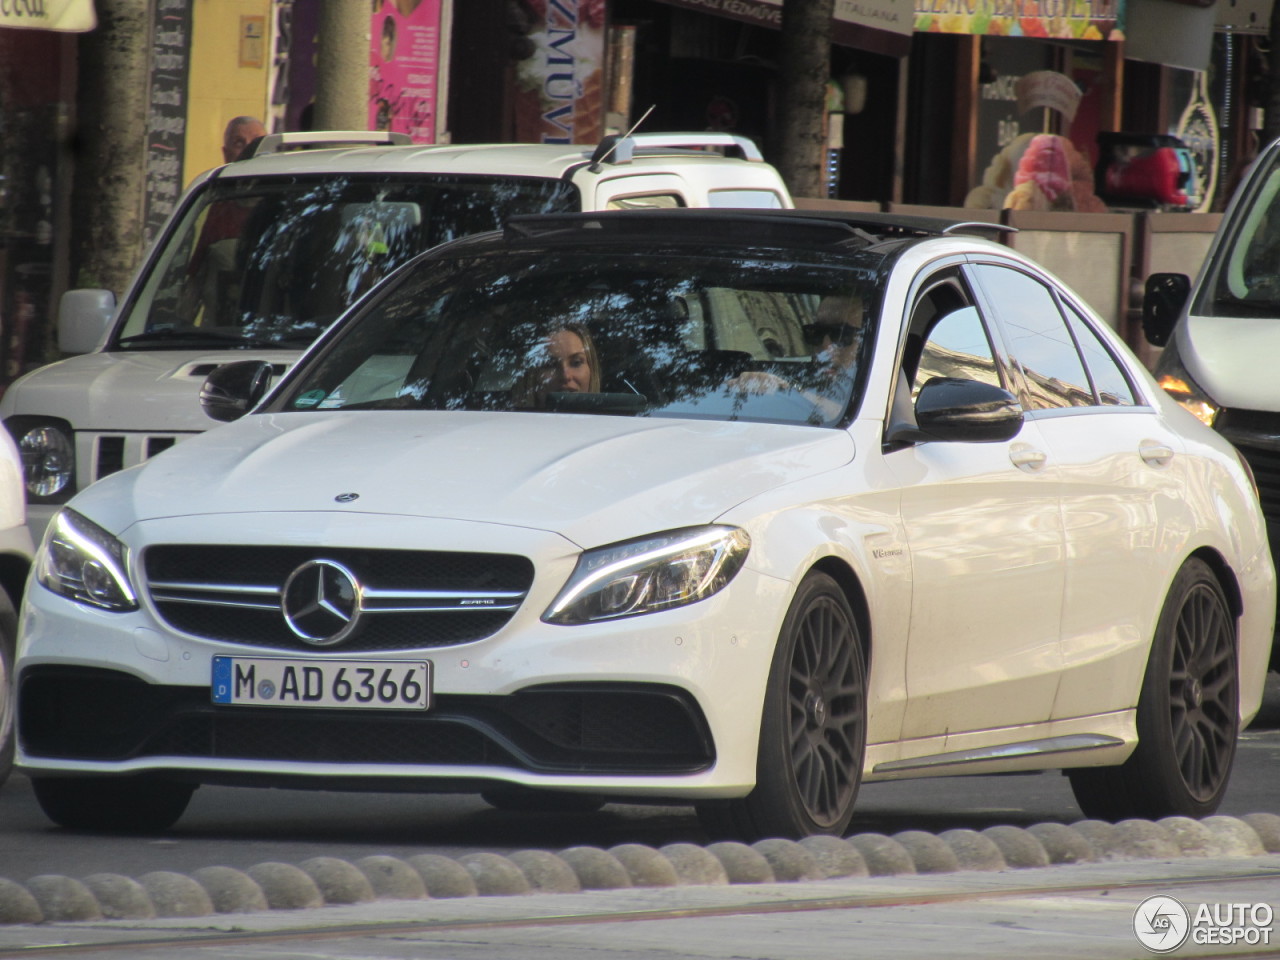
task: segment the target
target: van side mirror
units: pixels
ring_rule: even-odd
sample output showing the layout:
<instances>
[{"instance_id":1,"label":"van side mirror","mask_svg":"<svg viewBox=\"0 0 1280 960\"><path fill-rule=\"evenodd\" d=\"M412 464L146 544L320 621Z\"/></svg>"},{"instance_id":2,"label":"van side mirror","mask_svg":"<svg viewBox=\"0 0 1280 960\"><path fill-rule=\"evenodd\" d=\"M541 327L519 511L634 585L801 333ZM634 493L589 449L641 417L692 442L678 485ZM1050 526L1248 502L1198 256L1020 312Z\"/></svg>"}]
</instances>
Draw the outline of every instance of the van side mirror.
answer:
<instances>
[{"instance_id":1,"label":"van side mirror","mask_svg":"<svg viewBox=\"0 0 1280 960\"><path fill-rule=\"evenodd\" d=\"M1152 346L1163 347L1169 341L1178 320L1186 307L1191 291L1191 280L1185 273L1153 273L1146 279L1144 290L1142 324L1145 337Z\"/></svg>"},{"instance_id":2,"label":"van side mirror","mask_svg":"<svg viewBox=\"0 0 1280 960\"><path fill-rule=\"evenodd\" d=\"M244 415L258 403L267 392L273 373L272 365L264 361L248 360L223 364L210 373L202 385L199 397L202 408L210 418L223 422L233 421Z\"/></svg>"},{"instance_id":3,"label":"van side mirror","mask_svg":"<svg viewBox=\"0 0 1280 960\"><path fill-rule=\"evenodd\" d=\"M115 312L116 303L114 293L104 289L78 289L65 292L60 299L57 320L58 348L64 354L85 354L93 351L105 336Z\"/></svg>"}]
</instances>

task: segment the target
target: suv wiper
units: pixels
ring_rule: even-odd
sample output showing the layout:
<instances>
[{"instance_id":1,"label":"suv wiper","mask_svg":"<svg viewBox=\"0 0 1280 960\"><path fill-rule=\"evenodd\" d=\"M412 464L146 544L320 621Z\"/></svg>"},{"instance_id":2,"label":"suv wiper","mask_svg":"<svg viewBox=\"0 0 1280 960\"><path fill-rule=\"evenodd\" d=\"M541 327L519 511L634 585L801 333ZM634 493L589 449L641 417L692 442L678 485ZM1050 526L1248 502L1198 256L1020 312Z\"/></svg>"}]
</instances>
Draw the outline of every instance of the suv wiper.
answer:
<instances>
[{"instance_id":1,"label":"suv wiper","mask_svg":"<svg viewBox=\"0 0 1280 960\"><path fill-rule=\"evenodd\" d=\"M213 331L190 330L176 331L169 328L120 338L116 343L121 346L140 346L152 344L168 344L178 342L186 344L197 343L212 343L221 346L225 345L277 349L285 348L285 344L280 341L262 338L244 337Z\"/></svg>"}]
</instances>

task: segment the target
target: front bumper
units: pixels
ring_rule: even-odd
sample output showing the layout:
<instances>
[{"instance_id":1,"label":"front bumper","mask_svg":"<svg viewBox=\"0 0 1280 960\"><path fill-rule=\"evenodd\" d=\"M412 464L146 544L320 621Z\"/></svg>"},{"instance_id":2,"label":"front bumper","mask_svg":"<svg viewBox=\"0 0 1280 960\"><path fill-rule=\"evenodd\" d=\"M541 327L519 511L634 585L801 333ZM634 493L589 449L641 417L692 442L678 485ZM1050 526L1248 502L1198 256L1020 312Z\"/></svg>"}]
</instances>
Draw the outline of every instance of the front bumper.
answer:
<instances>
[{"instance_id":1,"label":"front bumper","mask_svg":"<svg viewBox=\"0 0 1280 960\"><path fill-rule=\"evenodd\" d=\"M339 544L353 531L387 549L440 542L530 557L536 573L525 600L505 626L481 640L416 649L290 650L221 641L178 631L160 615L142 574L136 578L142 608L125 614L87 608L33 584L24 611L18 666L18 765L35 776L156 774L193 782L437 792L497 783L581 790L634 799L739 797L753 787L764 688L791 585L745 567L725 590L701 602L655 614L581 626L548 625L539 619L572 570L577 550L546 532L443 521L364 517L351 523L316 525L316 539ZM211 697L212 661L216 655L384 660L425 659L432 663L433 706L426 711L341 709L213 704ZM184 543L176 521L155 521L148 543ZM228 542L251 542L229 522L222 531ZM294 518L293 529L310 529L303 518Z\"/></svg>"}]
</instances>

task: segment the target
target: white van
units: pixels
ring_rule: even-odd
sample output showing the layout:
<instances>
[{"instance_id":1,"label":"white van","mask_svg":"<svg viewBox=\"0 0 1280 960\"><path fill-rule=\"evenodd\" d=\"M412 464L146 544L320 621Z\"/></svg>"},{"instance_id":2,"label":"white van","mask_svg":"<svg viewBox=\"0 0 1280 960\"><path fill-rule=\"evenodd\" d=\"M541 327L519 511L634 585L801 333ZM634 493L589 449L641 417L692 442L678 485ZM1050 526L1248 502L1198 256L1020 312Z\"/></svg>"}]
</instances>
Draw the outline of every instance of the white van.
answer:
<instances>
[{"instance_id":1,"label":"white van","mask_svg":"<svg viewBox=\"0 0 1280 960\"><path fill-rule=\"evenodd\" d=\"M328 325L386 273L439 242L495 228L513 214L663 207L791 208L793 203L778 173L747 138L715 133L658 133L606 138L595 149L552 144L411 145L405 135L380 132L274 133L252 145L243 159L204 174L191 184L120 302L107 290L73 290L63 296L58 319L59 350L71 357L35 370L13 383L0 400L0 414L21 451L26 484L28 525L37 539L60 504L100 477L144 461L179 441L215 425L200 408L198 391L210 371L231 360L264 359L281 374Z\"/></svg>"},{"instance_id":2,"label":"white van","mask_svg":"<svg viewBox=\"0 0 1280 960\"><path fill-rule=\"evenodd\" d=\"M1254 473L1274 557L1280 549L1280 375L1276 374L1280 357L1280 139L1260 153L1236 191L1196 279L1177 273L1156 273L1147 279L1143 316L1144 332L1149 342L1163 349L1154 371L1162 387L1200 419L1216 429L1239 449ZM1280 669L1280 644L1273 644L1271 669Z\"/></svg>"}]
</instances>

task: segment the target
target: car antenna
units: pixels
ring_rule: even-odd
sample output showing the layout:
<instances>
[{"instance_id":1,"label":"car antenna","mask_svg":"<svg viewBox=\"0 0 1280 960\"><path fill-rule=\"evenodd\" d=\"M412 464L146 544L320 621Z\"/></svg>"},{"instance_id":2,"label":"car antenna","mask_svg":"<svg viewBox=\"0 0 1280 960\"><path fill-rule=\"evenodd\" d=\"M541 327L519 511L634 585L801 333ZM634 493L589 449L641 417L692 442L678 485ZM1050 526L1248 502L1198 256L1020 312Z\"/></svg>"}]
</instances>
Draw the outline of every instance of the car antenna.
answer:
<instances>
[{"instance_id":1,"label":"car antenna","mask_svg":"<svg viewBox=\"0 0 1280 960\"><path fill-rule=\"evenodd\" d=\"M619 136L616 135L607 139L611 140L606 149L602 151L598 149L592 157L591 163L588 169L593 173L598 173L600 169L600 164L615 152L620 142L631 136L641 125L655 109L656 104L652 104L626 132ZM605 145L603 140L601 146Z\"/></svg>"}]
</instances>

